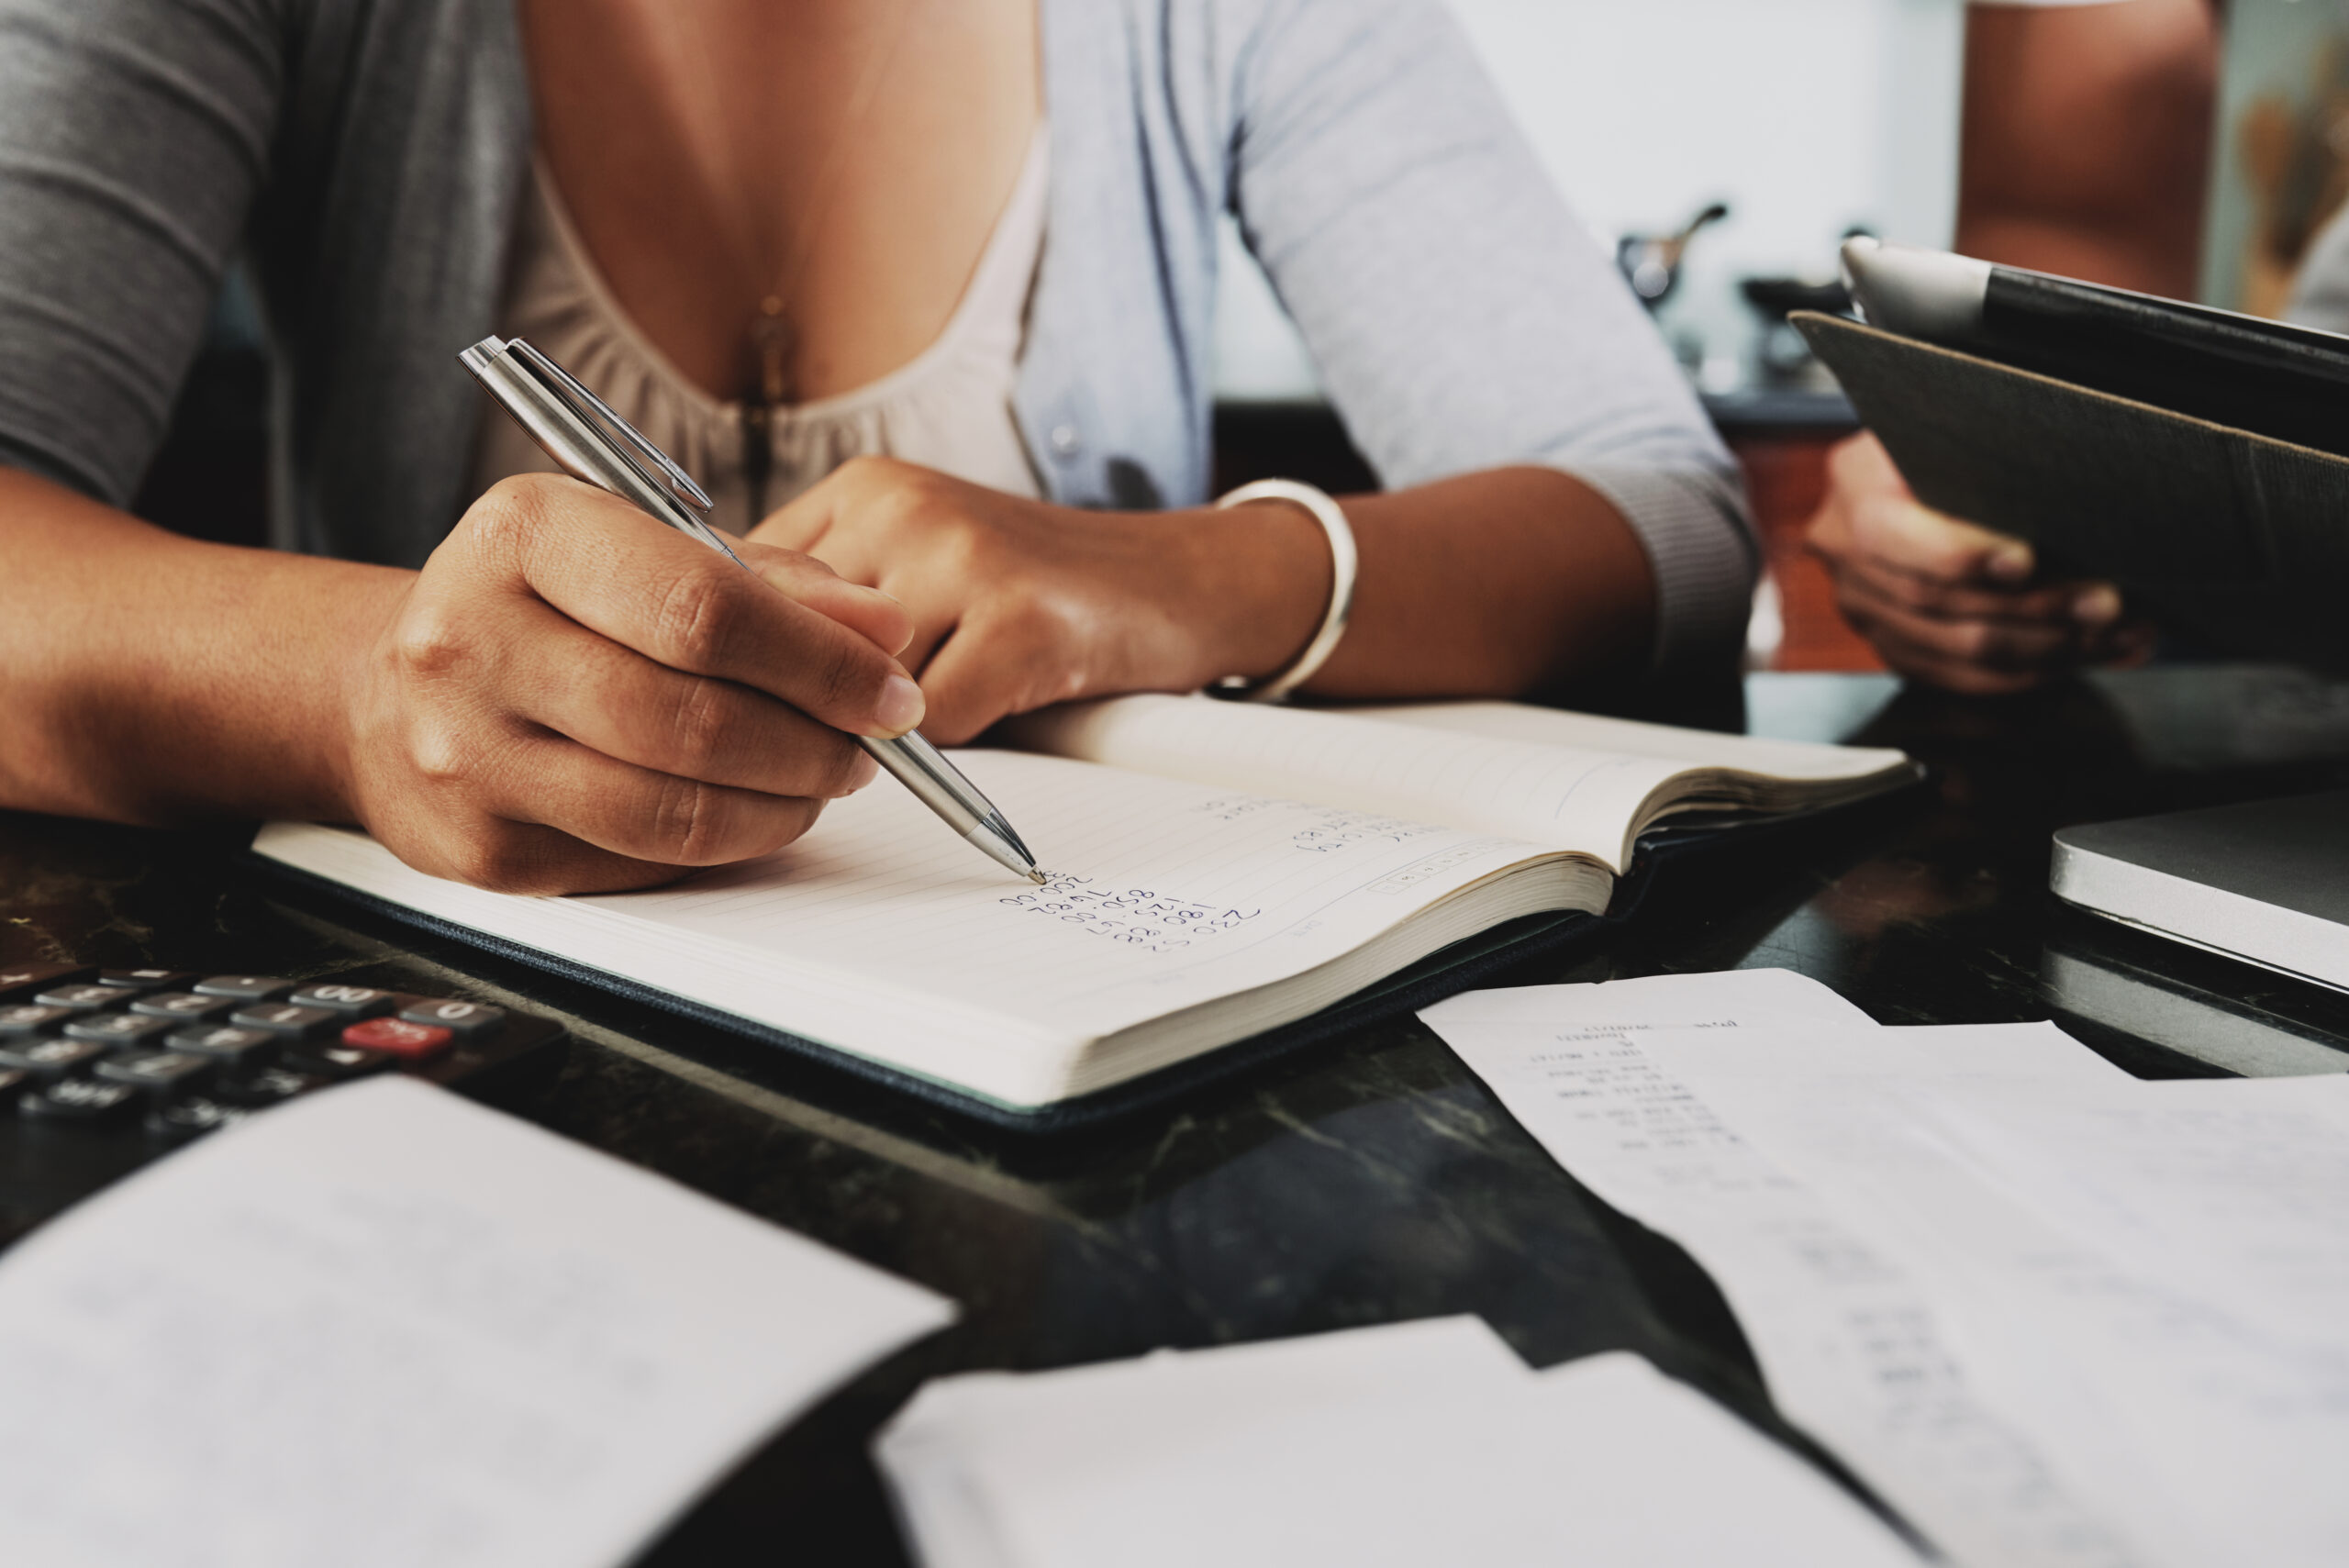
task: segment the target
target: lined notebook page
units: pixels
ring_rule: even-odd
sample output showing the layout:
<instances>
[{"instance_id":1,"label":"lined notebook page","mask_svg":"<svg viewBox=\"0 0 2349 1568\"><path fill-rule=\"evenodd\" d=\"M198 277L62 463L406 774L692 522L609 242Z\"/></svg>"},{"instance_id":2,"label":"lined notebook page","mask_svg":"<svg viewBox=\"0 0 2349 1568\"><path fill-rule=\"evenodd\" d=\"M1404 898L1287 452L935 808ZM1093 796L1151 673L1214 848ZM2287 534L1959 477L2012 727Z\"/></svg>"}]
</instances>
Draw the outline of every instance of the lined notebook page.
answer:
<instances>
[{"instance_id":1,"label":"lined notebook page","mask_svg":"<svg viewBox=\"0 0 2349 1568\"><path fill-rule=\"evenodd\" d=\"M1526 704L1485 701L1365 706L1345 709L1346 716L1498 740L1668 759L1693 766L1738 770L1783 780L1812 782L1860 779L1886 773L1907 773L1911 760L1900 750L1833 745L1731 734L1578 713Z\"/></svg>"},{"instance_id":2,"label":"lined notebook page","mask_svg":"<svg viewBox=\"0 0 2349 1568\"><path fill-rule=\"evenodd\" d=\"M1041 889L1007 874L952 836L907 792L883 782L829 807L808 837L772 859L703 873L665 891L558 900L489 894L414 873L365 838L338 829L274 826L256 844L260 851L409 906L819 1040L1024 1105L1059 1097L1085 1043L1120 1029L1299 974L1344 955L1450 895L1543 852L1525 843L1331 806L1300 805L1043 757L987 751L955 753L958 762L1019 827L1052 879ZM1606 899L1605 878L1563 867L1553 874L1545 906L1598 907ZM1557 897L1581 883L1582 903Z\"/></svg>"},{"instance_id":3,"label":"lined notebook page","mask_svg":"<svg viewBox=\"0 0 2349 1568\"><path fill-rule=\"evenodd\" d=\"M1421 728L1337 714L1162 695L1136 695L1050 710L1015 721L1010 735L1023 748L1152 774L1331 804L1508 837L1589 855L1620 874L1628 861L1631 840L1652 795L1687 770L1683 761L1463 733L1432 734Z\"/></svg>"}]
</instances>

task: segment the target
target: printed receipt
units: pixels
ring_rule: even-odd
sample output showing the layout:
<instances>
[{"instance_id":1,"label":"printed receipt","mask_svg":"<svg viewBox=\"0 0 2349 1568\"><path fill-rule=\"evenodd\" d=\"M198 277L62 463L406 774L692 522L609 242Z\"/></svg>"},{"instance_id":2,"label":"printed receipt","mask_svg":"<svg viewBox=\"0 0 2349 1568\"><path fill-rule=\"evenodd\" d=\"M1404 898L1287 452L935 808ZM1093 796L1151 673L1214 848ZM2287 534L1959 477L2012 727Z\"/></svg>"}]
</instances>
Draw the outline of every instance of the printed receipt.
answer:
<instances>
[{"instance_id":1,"label":"printed receipt","mask_svg":"<svg viewBox=\"0 0 2349 1568\"><path fill-rule=\"evenodd\" d=\"M1680 1242L1709 1271L1736 1312L1780 1410L1827 1445L1946 1552L1967 1563L2039 1568L2111 1568L2155 1560L2076 1492L2028 1432L1978 1397L1927 1286L1825 1198L1768 1159L1651 1051L1664 1039L1798 1025L1816 1037L1858 1031L1893 1037L1825 987L1784 972L1756 971L1467 994L1421 1014L1554 1157L1605 1201ZM2046 1026L1992 1026L1966 1030L1987 1051L2019 1029L2043 1040Z\"/></svg>"},{"instance_id":2,"label":"printed receipt","mask_svg":"<svg viewBox=\"0 0 2349 1568\"><path fill-rule=\"evenodd\" d=\"M334 1090L272 1111L148 1168L31 1235L0 1264L0 1563L188 1568L412 1565L580 1568L625 1562L751 1445L864 1364L952 1318L948 1301L548 1133L411 1080L386 1078Z\"/></svg>"}]
</instances>

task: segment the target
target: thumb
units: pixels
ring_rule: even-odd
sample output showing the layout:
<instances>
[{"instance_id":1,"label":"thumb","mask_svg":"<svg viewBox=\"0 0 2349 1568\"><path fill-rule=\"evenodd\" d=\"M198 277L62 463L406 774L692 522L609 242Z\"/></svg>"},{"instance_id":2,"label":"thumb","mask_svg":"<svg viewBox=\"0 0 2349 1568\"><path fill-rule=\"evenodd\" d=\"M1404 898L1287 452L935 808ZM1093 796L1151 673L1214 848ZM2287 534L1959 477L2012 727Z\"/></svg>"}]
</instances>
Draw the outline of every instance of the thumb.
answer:
<instances>
[{"instance_id":1,"label":"thumb","mask_svg":"<svg viewBox=\"0 0 2349 1568\"><path fill-rule=\"evenodd\" d=\"M1853 509L1850 525L1856 546L1881 563L1910 575L1948 584L1977 583L1999 586L2014 586L2030 580L2037 563L2028 542L1943 513L1909 499L1879 495Z\"/></svg>"}]
</instances>

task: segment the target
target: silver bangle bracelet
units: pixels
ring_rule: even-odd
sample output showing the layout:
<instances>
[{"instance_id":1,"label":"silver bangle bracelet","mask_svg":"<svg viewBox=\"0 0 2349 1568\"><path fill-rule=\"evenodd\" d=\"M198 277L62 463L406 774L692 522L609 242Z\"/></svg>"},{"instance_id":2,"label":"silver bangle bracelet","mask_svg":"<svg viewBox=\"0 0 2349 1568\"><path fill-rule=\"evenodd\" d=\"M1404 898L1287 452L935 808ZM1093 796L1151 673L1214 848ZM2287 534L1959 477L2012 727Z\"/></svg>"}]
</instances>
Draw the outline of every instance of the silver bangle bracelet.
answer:
<instances>
[{"instance_id":1,"label":"silver bangle bracelet","mask_svg":"<svg viewBox=\"0 0 2349 1568\"><path fill-rule=\"evenodd\" d=\"M1262 501L1284 501L1298 506L1314 517L1327 536L1333 566L1331 591L1320 627L1287 667L1260 680L1239 676L1224 677L1209 688L1217 695L1240 700L1265 703L1282 702L1322 668L1346 630L1356 584L1358 559L1353 529L1340 506L1322 490L1297 482L1274 479L1251 484L1234 490L1216 502L1219 510Z\"/></svg>"}]
</instances>

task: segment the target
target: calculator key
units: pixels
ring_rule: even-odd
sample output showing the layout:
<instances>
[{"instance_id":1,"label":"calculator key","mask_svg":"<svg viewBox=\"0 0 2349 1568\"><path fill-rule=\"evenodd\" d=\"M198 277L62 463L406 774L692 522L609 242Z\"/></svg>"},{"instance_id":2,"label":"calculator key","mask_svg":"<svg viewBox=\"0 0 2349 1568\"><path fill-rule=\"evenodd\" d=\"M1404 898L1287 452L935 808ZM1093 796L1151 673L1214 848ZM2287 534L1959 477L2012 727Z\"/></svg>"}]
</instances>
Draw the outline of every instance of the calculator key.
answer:
<instances>
[{"instance_id":1,"label":"calculator key","mask_svg":"<svg viewBox=\"0 0 2349 1568\"><path fill-rule=\"evenodd\" d=\"M28 994L53 985L82 978L90 973L87 967L70 964L29 964L0 965L0 1000L14 1000L21 994Z\"/></svg>"},{"instance_id":2,"label":"calculator key","mask_svg":"<svg viewBox=\"0 0 2349 1568\"><path fill-rule=\"evenodd\" d=\"M400 1059L388 1051L344 1044L313 1045L303 1047L286 1056L286 1066L295 1070L312 1073L339 1084L395 1069Z\"/></svg>"},{"instance_id":3,"label":"calculator key","mask_svg":"<svg viewBox=\"0 0 2349 1568\"><path fill-rule=\"evenodd\" d=\"M140 1096L138 1090L125 1084L79 1078L63 1080L23 1095L18 1106L21 1113L28 1118L95 1126L112 1121L135 1109Z\"/></svg>"},{"instance_id":4,"label":"calculator key","mask_svg":"<svg viewBox=\"0 0 2349 1568\"><path fill-rule=\"evenodd\" d=\"M408 1020L379 1018L354 1024L342 1030L341 1040L347 1046L386 1052L407 1059L420 1060L439 1053L454 1042L454 1033L446 1027L419 1024Z\"/></svg>"},{"instance_id":5,"label":"calculator key","mask_svg":"<svg viewBox=\"0 0 2349 1568\"><path fill-rule=\"evenodd\" d=\"M81 1071L106 1055L114 1048L102 1042L54 1038L42 1038L0 1045L0 1068L26 1071L46 1083L53 1083Z\"/></svg>"},{"instance_id":6,"label":"calculator key","mask_svg":"<svg viewBox=\"0 0 2349 1568\"><path fill-rule=\"evenodd\" d=\"M66 1020L78 1016L73 1009L31 1004L21 1004L0 1008L0 1044L4 1044L8 1037L30 1035L49 1031Z\"/></svg>"},{"instance_id":7,"label":"calculator key","mask_svg":"<svg viewBox=\"0 0 2349 1568\"><path fill-rule=\"evenodd\" d=\"M123 992L99 984L78 984L52 988L39 992L34 998L36 1004L81 1011L94 1011L119 1006L125 1000Z\"/></svg>"},{"instance_id":8,"label":"calculator key","mask_svg":"<svg viewBox=\"0 0 2349 1568\"><path fill-rule=\"evenodd\" d=\"M217 1061L230 1075L246 1076L274 1062L282 1050L282 1038L265 1030L222 1026L210 1028L183 1029L171 1035L164 1043L171 1049L199 1053Z\"/></svg>"},{"instance_id":9,"label":"calculator key","mask_svg":"<svg viewBox=\"0 0 2349 1568\"><path fill-rule=\"evenodd\" d=\"M170 992L158 995L142 995L130 1003L132 1014L173 1019L184 1024L213 1021L224 1017L239 1005L234 999L184 992Z\"/></svg>"},{"instance_id":10,"label":"calculator key","mask_svg":"<svg viewBox=\"0 0 2349 1568\"><path fill-rule=\"evenodd\" d=\"M161 1051L116 1053L98 1063L94 1075L100 1081L128 1084L159 1102L203 1087L218 1070L217 1063L198 1052Z\"/></svg>"},{"instance_id":11,"label":"calculator key","mask_svg":"<svg viewBox=\"0 0 2349 1568\"><path fill-rule=\"evenodd\" d=\"M340 1015L347 1019L362 1018L391 1010L395 996L388 991L348 984L322 984L306 986L292 995L290 1001L295 1005L326 1009Z\"/></svg>"},{"instance_id":12,"label":"calculator key","mask_svg":"<svg viewBox=\"0 0 2349 1568\"><path fill-rule=\"evenodd\" d=\"M70 1039L96 1041L116 1046L137 1046L148 1044L176 1027L171 1019L141 1017L129 1014L104 1014L93 1017L84 1016L66 1025L63 1032Z\"/></svg>"},{"instance_id":13,"label":"calculator key","mask_svg":"<svg viewBox=\"0 0 2349 1568\"><path fill-rule=\"evenodd\" d=\"M191 988L197 993L254 1002L272 1000L293 989L295 982L281 977L260 975L215 975L200 981Z\"/></svg>"},{"instance_id":14,"label":"calculator key","mask_svg":"<svg viewBox=\"0 0 2349 1568\"><path fill-rule=\"evenodd\" d=\"M292 1039L308 1038L341 1022L338 1015L324 1008L298 1006L288 1003L274 1003L241 1009L232 1014L229 1022L237 1027L263 1029Z\"/></svg>"},{"instance_id":15,"label":"calculator key","mask_svg":"<svg viewBox=\"0 0 2349 1568\"><path fill-rule=\"evenodd\" d=\"M224 1080L214 1086L209 1096L226 1106L248 1109L266 1108L324 1084L326 1081L319 1077L278 1067L266 1068L246 1078Z\"/></svg>"},{"instance_id":16,"label":"calculator key","mask_svg":"<svg viewBox=\"0 0 2349 1568\"><path fill-rule=\"evenodd\" d=\"M398 1014L402 1020L448 1029L462 1036L469 1037L496 1029L507 1018L504 1008L460 999L412 999Z\"/></svg>"},{"instance_id":17,"label":"calculator key","mask_svg":"<svg viewBox=\"0 0 2349 1568\"><path fill-rule=\"evenodd\" d=\"M151 969L103 970L97 977L99 984L123 992L139 993L182 989L200 977L195 973Z\"/></svg>"},{"instance_id":18,"label":"calculator key","mask_svg":"<svg viewBox=\"0 0 2349 1568\"><path fill-rule=\"evenodd\" d=\"M244 1119L250 1113L225 1106L207 1096L194 1095L168 1101L150 1109L146 1123L150 1131L171 1139L183 1140L195 1138Z\"/></svg>"}]
</instances>

